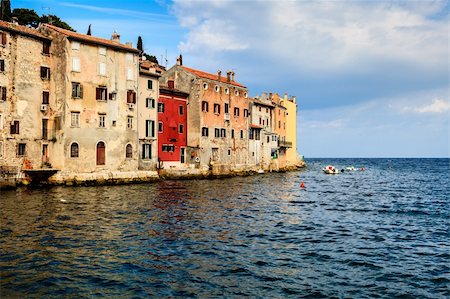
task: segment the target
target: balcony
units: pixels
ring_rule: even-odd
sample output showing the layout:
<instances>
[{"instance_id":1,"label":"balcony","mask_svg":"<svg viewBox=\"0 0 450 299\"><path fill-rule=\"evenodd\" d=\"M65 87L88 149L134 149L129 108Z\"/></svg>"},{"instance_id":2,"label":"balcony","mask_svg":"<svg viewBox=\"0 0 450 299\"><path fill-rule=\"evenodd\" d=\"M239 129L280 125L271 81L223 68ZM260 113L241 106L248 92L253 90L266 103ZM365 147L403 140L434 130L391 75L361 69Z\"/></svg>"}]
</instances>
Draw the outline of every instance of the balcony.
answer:
<instances>
[{"instance_id":1,"label":"balcony","mask_svg":"<svg viewBox=\"0 0 450 299\"><path fill-rule=\"evenodd\" d=\"M279 140L278 142L278 146L281 147L288 148L292 148L292 142Z\"/></svg>"}]
</instances>

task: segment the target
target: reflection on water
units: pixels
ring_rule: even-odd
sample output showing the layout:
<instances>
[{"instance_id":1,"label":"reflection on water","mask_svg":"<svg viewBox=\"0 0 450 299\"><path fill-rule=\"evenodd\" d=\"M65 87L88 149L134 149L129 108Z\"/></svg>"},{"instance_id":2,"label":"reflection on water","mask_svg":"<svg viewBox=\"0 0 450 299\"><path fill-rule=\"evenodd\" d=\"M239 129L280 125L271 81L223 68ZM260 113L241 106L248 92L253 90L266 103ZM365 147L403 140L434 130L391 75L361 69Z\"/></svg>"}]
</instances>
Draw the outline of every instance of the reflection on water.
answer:
<instances>
[{"instance_id":1,"label":"reflection on water","mask_svg":"<svg viewBox=\"0 0 450 299\"><path fill-rule=\"evenodd\" d=\"M22 189L2 192L0 203L1 237L0 270L1 274L0 293L1 297L183 297L304 297L350 297L399 296L448 298L449 244L448 238L449 212L448 176L442 175L448 169L448 160L421 160L420 169L428 169L426 174L409 160L363 160L368 171L329 176L320 173L320 166L336 161L311 161L309 170L298 172L216 180L170 181L139 185L76 188ZM303 180L306 184L306 191L298 187ZM412 188L419 180L420 187ZM350 165L352 161L339 161Z\"/></svg>"}]
</instances>

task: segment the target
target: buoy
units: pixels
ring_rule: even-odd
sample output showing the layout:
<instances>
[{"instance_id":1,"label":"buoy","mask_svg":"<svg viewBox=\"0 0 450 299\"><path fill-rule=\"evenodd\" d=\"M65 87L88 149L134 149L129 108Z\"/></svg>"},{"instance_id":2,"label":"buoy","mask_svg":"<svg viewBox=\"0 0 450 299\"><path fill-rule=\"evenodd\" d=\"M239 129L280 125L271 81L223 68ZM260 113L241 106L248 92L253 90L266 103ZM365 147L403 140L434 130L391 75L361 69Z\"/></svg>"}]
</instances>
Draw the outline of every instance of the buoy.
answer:
<instances>
[{"instance_id":1,"label":"buoy","mask_svg":"<svg viewBox=\"0 0 450 299\"><path fill-rule=\"evenodd\" d=\"M301 188L305 188L305 186L304 182L301 182L300 187Z\"/></svg>"},{"instance_id":2,"label":"buoy","mask_svg":"<svg viewBox=\"0 0 450 299\"><path fill-rule=\"evenodd\" d=\"M365 171L365 168L363 167L362 166L361 171Z\"/></svg>"}]
</instances>

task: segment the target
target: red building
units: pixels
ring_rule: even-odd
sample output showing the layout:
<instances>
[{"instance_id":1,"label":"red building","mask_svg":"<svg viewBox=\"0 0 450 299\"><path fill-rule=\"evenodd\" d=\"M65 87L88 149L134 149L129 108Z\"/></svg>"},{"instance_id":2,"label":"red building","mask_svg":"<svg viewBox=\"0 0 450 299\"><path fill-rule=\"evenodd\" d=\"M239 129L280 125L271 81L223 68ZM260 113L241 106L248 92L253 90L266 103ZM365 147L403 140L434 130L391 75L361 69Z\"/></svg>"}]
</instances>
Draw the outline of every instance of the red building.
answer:
<instances>
[{"instance_id":1,"label":"red building","mask_svg":"<svg viewBox=\"0 0 450 299\"><path fill-rule=\"evenodd\" d=\"M187 131L187 103L189 94L175 89L173 80L168 80L168 86L160 86L158 106L158 156L160 161L165 162L185 163L186 159Z\"/></svg>"}]
</instances>

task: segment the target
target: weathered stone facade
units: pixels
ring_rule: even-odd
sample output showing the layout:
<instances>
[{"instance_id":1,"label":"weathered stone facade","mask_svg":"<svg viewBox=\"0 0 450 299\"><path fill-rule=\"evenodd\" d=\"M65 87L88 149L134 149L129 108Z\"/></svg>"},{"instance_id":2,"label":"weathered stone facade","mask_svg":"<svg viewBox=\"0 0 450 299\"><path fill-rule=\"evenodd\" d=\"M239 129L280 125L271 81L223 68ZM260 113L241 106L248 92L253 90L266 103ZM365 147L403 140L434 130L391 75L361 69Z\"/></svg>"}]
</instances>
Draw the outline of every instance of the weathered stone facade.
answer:
<instances>
[{"instance_id":1,"label":"weathered stone facade","mask_svg":"<svg viewBox=\"0 0 450 299\"><path fill-rule=\"evenodd\" d=\"M249 106L248 91L246 87L234 81L234 73L230 72L224 78L221 72L215 75L185 67L181 65L175 65L161 76L160 83L167 85L169 78L173 78L177 89L190 94L188 105L187 136L188 140L187 159L186 163L195 165L196 168L209 169L214 173L219 174L246 170L249 166L248 155L248 112Z\"/></svg>"},{"instance_id":2,"label":"weathered stone facade","mask_svg":"<svg viewBox=\"0 0 450 299\"><path fill-rule=\"evenodd\" d=\"M53 150L54 143L52 131L53 109L55 102L54 92L55 88L55 80L51 71L54 62L49 52L51 48L51 39L32 29L16 24L0 21L1 44L0 51L0 165L9 172L19 174L20 169L41 168L46 168L50 166L49 156Z\"/></svg>"}]
</instances>

